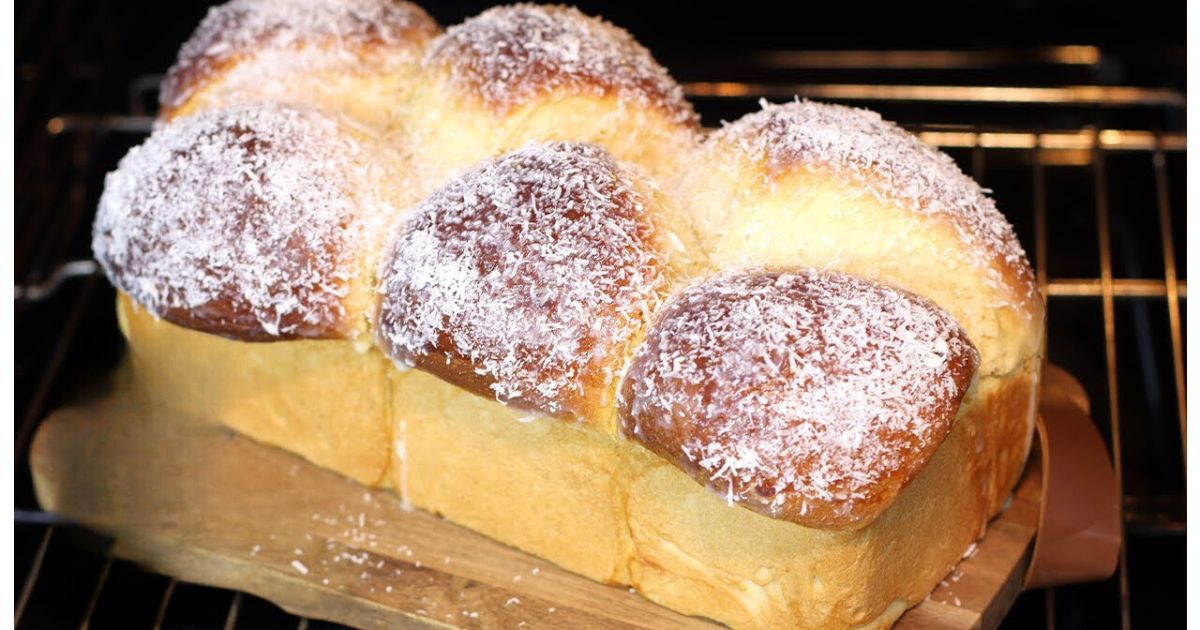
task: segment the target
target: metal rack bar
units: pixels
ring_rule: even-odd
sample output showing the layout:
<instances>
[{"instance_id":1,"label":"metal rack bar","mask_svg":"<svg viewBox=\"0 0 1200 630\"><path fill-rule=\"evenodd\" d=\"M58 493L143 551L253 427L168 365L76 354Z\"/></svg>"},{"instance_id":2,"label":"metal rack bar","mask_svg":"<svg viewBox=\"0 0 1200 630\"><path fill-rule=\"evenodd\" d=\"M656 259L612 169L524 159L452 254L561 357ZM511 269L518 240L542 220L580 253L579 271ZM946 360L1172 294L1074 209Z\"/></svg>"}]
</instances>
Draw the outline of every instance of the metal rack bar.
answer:
<instances>
[{"instance_id":1,"label":"metal rack bar","mask_svg":"<svg viewBox=\"0 0 1200 630\"><path fill-rule=\"evenodd\" d=\"M57 516L38 509L24 509L18 508L14 510L14 521L19 524L32 524L49 525L58 523L60 519Z\"/></svg>"},{"instance_id":2,"label":"metal rack bar","mask_svg":"<svg viewBox=\"0 0 1200 630\"><path fill-rule=\"evenodd\" d=\"M83 287L73 303L70 313L64 325L59 339L54 348L47 366L43 371L34 395L28 407L15 436L15 465L20 466L28 449L28 442L36 425L37 420L41 417L45 403L68 351L82 322L86 305L96 287L96 276L90 276L85 282Z\"/></svg>"},{"instance_id":3,"label":"metal rack bar","mask_svg":"<svg viewBox=\"0 0 1200 630\"><path fill-rule=\"evenodd\" d=\"M97 132L78 134L72 147L69 171L72 175L67 189L64 206L51 214L52 218L48 228L32 258L31 270L43 269L62 257L63 249L70 241L69 236L75 233L79 223L85 215L86 179L89 164L94 154L93 147L97 136Z\"/></svg>"},{"instance_id":4,"label":"metal rack bar","mask_svg":"<svg viewBox=\"0 0 1200 630\"><path fill-rule=\"evenodd\" d=\"M984 152L984 147L979 143L980 135L977 131L974 138L975 141L971 149L972 176L980 186L986 188L984 184L984 176L986 168L986 160Z\"/></svg>"},{"instance_id":5,"label":"metal rack bar","mask_svg":"<svg viewBox=\"0 0 1200 630\"><path fill-rule=\"evenodd\" d=\"M757 83L751 82L723 81L719 82L689 82L682 84L685 94L692 97L723 98L824 98L838 100L863 100L933 102L1026 104L1125 107L1149 106L1186 108L1186 97L1176 91L1165 89L1116 86L1084 85L1052 87L918 85Z\"/></svg>"},{"instance_id":6,"label":"metal rack bar","mask_svg":"<svg viewBox=\"0 0 1200 630\"><path fill-rule=\"evenodd\" d=\"M146 115L110 115L80 114L66 114L50 118L45 124L46 132L53 136L82 130L103 129L114 131L138 133L150 133L153 129L155 117Z\"/></svg>"},{"instance_id":7,"label":"metal rack bar","mask_svg":"<svg viewBox=\"0 0 1200 630\"><path fill-rule=\"evenodd\" d=\"M1165 297L1173 290L1182 298L1187 298L1187 282L1178 280L1171 286L1164 281L1155 279L1110 279L1109 287L1113 296L1119 298L1152 297ZM1065 297L1069 296L1082 297L1102 297L1104 293L1104 279L1075 279L1053 279L1047 281L1046 286L1048 296Z\"/></svg>"},{"instance_id":8,"label":"metal rack bar","mask_svg":"<svg viewBox=\"0 0 1200 630\"><path fill-rule=\"evenodd\" d=\"M1035 63L1055 65L1092 67L1100 63L1101 53L1099 47L1080 45L1038 47L1030 50L1016 51L966 50L773 50L752 55L755 65L776 70L797 69L945 70L993 68L1004 67L1016 63Z\"/></svg>"},{"instance_id":9,"label":"metal rack bar","mask_svg":"<svg viewBox=\"0 0 1200 630\"><path fill-rule=\"evenodd\" d=\"M99 573L82 620L79 626L80 630L87 630L99 602L101 594L107 582L112 567L113 559L111 555L108 555Z\"/></svg>"},{"instance_id":10,"label":"metal rack bar","mask_svg":"<svg viewBox=\"0 0 1200 630\"><path fill-rule=\"evenodd\" d=\"M235 591L231 601L230 606L223 628L226 630L233 630L236 626L237 621L243 596L243 592Z\"/></svg>"},{"instance_id":11,"label":"metal rack bar","mask_svg":"<svg viewBox=\"0 0 1200 630\"><path fill-rule=\"evenodd\" d=\"M1109 405L1109 413L1113 463L1119 496L1124 497L1124 490L1119 409L1117 363L1115 332L1114 294L1112 271L1110 213L1104 154L1098 144L1094 149L1094 155L1092 172L1094 184L1101 277L1100 282L1103 314ZM1130 601L1126 547L1123 533L1124 525L1124 500L1119 508L1121 512L1122 544L1119 552L1118 579L1122 629L1130 630Z\"/></svg>"},{"instance_id":12,"label":"metal rack bar","mask_svg":"<svg viewBox=\"0 0 1200 630\"><path fill-rule=\"evenodd\" d=\"M1047 300L1045 316L1048 323L1050 311L1048 301L1049 297L1047 265L1048 259L1046 212L1045 175L1041 157L1041 137L1037 135L1031 154L1033 189L1033 202L1036 264L1035 275L1043 300ZM1055 630L1057 618L1055 588L1051 586L1044 589L1044 621L1046 630ZM1042 356L1047 356L1047 337L1043 335L1042 346Z\"/></svg>"},{"instance_id":13,"label":"metal rack bar","mask_svg":"<svg viewBox=\"0 0 1200 630\"><path fill-rule=\"evenodd\" d=\"M152 630L161 630L170 603L175 590L178 584L178 580L172 576L165 588L157 610Z\"/></svg>"},{"instance_id":14,"label":"metal rack bar","mask_svg":"<svg viewBox=\"0 0 1200 630\"><path fill-rule=\"evenodd\" d=\"M21 237L16 240L14 255L16 273L25 275L32 271L37 272L33 267L34 254L38 246L46 240L42 236L49 231L48 225L56 214L49 209L58 206L58 197L62 192L61 188L56 186L40 186L24 200L18 194L17 203L24 201L35 208L24 221ZM49 162L51 158L33 157L19 161L15 178L16 182L25 182L32 176L31 171L41 176L56 177L70 169L70 154L56 156L48 166L50 172L44 175L34 170L34 164L42 160ZM30 143L45 145L44 138L36 138ZM51 149L35 148L32 153L53 151Z\"/></svg>"},{"instance_id":15,"label":"metal rack bar","mask_svg":"<svg viewBox=\"0 0 1200 630\"><path fill-rule=\"evenodd\" d=\"M53 534L57 527L56 525L49 525L46 529L34 557L33 562L22 586L21 592L16 602L14 613L14 628L19 624L38 579Z\"/></svg>"},{"instance_id":16,"label":"metal rack bar","mask_svg":"<svg viewBox=\"0 0 1200 630\"><path fill-rule=\"evenodd\" d=\"M1153 155L1157 201L1164 262L1164 282L1167 291L1166 295L1171 339L1174 376L1181 440L1185 468L1187 459L1187 434L1186 389L1184 367L1180 309L1179 304L1180 293L1177 287L1177 274L1175 257L1174 236L1171 215L1168 183L1165 163L1166 159L1161 146L1155 148Z\"/></svg>"},{"instance_id":17,"label":"metal rack bar","mask_svg":"<svg viewBox=\"0 0 1200 630\"><path fill-rule=\"evenodd\" d=\"M1046 630L1055 630L1057 614L1056 607L1056 594L1055 587L1050 587L1044 588L1044 600L1045 614L1044 621Z\"/></svg>"},{"instance_id":18,"label":"metal rack bar","mask_svg":"<svg viewBox=\"0 0 1200 630\"><path fill-rule=\"evenodd\" d=\"M1045 299L1049 297L1047 262L1048 251L1047 244L1046 203L1045 174L1041 157L1042 153L1041 138L1037 137L1031 153L1033 188L1033 200L1035 243L1035 254L1037 262L1035 273L1037 282Z\"/></svg>"},{"instance_id":19,"label":"metal rack bar","mask_svg":"<svg viewBox=\"0 0 1200 630\"><path fill-rule=\"evenodd\" d=\"M977 146L995 149L1028 149L1039 148L1045 151L1064 150L1081 150L1090 151L1097 142L1106 150L1150 151L1157 149L1175 152L1187 151L1187 133L1168 133L1156 134L1152 132L1121 129L1098 129L1086 128L1075 130L1034 131L1014 130L974 131L948 128L938 129L936 125L929 125L917 135L927 143L944 148L965 148Z\"/></svg>"},{"instance_id":20,"label":"metal rack bar","mask_svg":"<svg viewBox=\"0 0 1200 630\"><path fill-rule=\"evenodd\" d=\"M16 285L14 295L15 300L41 301L55 294L64 283L71 279L95 274L100 271L99 265L93 260L75 260L62 264L49 273L46 279L36 284L26 285Z\"/></svg>"}]
</instances>

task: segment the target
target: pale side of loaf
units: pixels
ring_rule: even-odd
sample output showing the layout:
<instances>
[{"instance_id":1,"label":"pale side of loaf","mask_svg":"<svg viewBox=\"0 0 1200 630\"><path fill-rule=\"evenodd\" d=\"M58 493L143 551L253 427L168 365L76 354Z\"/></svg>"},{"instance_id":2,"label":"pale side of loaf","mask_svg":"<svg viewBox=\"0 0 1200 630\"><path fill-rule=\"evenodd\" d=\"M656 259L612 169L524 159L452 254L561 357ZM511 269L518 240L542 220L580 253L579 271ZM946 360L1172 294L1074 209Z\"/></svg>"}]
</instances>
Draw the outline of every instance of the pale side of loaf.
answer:
<instances>
[{"instance_id":1,"label":"pale side of loaf","mask_svg":"<svg viewBox=\"0 0 1200 630\"><path fill-rule=\"evenodd\" d=\"M600 581L633 585L643 595L670 608L716 619L735 627L817 628L888 627L904 610L920 601L949 571L985 527L989 512L981 488L987 481L978 453L986 423L999 414L1021 412L1024 402L1020 395L1037 374L1031 369L999 391L971 390L948 435L928 464L888 509L867 527L830 530L808 528L728 505L721 494L705 488L667 461L632 442L617 442L597 428L564 423L482 398L419 371L395 372L378 353L357 353L349 342L332 340L263 345L223 339L160 321L122 296L117 305L133 355L137 381L169 409L214 419L255 438L303 453L320 464L369 484L375 469L365 470L363 462L386 458L388 472L378 485L389 486L418 506ZM313 443L348 425L386 432L387 441L356 435L339 447L313 451ZM293 372L279 370L291 358L305 361ZM369 396L372 384L383 381L377 397ZM263 357L267 349L287 356ZM316 365L302 367L320 352Z\"/></svg>"},{"instance_id":2,"label":"pale side of loaf","mask_svg":"<svg viewBox=\"0 0 1200 630\"><path fill-rule=\"evenodd\" d=\"M235 0L210 12L165 81L160 125L108 180L94 232L94 250L119 291L118 310L140 391L168 409L211 419L365 483L393 488L404 500L600 581L624 584L671 608L741 627L884 628L929 592L1002 505L1028 455L1035 407L1045 311L1022 250L989 198L946 157L868 111L807 102L768 107L705 137L679 86L627 32L570 8L518 5L490 10L444 32L415 5L389 0Z\"/></svg>"}]
</instances>

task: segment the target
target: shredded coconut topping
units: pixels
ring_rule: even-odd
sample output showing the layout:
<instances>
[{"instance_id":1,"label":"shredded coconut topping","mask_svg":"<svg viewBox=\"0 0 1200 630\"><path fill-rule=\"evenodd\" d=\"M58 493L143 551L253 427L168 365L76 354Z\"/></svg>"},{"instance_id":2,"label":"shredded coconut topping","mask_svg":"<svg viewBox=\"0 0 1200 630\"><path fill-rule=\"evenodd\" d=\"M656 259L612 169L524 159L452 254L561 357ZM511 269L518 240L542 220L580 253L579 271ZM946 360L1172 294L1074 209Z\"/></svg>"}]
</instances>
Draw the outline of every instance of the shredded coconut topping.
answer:
<instances>
[{"instance_id":1,"label":"shredded coconut topping","mask_svg":"<svg viewBox=\"0 0 1200 630\"><path fill-rule=\"evenodd\" d=\"M366 187L361 185L363 148L340 130L336 122L315 112L264 105L207 112L162 126L144 144L131 150L107 177L94 226L92 250L114 285L157 314L221 332L251 338L326 336L339 332L346 312L341 301L356 267L358 251L364 242L364 216L391 214L361 198Z\"/></svg>"},{"instance_id":2,"label":"shredded coconut topping","mask_svg":"<svg viewBox=\"0 0 1200 630\"><path fill-rule=\"evenodd\" d=\"M886 507L887 491L893 495L923 467L946 435L978 362L978 354L950 316L929 302L898 289L854 277L811 271L792 273L757 271L721 275L693 285L672 297L636 352L622 392L622 419L625 432L703 479L730 502L741 502L755 510L810 525L835 525L865 516L861 509Z\"/></svg>"},{"instance_id":3,"label":"shredded coconut topping","mask_svg":"<svg viewBox=\"0 0 1200 630\"><path fill-rule=\"evenodd\" d=\"M489 105L503 111L534 97L564 87L580 90L590 90L600 95L615 91L621 98L646 106L658 107L669 112L677 122L694 123L697 119L681 88L653 58L651 54L626 31L597 17L590 17L571 7L518 4L490 9L448 30L431 44L425 58L426 67L439 66L448 68L450 80L472 93L476 93Z\"/></svg>"},{"instance_id":4,"label":"shredded coconut topping","mask_svg":"<svg viewBox=\"0 0 1200 630\"><path fill-rule=\"evenodd\" d=\"M576 402L612 385L630 340L658 302L666 280L647 208L624 170L600 147L584 144L532 144L475 168L433 194L414 211L380 272L382 299L377 327L381 344L398 362L417 366L469 388L490 389L496 398L552 414L577 413ZM466 374L455 374L451 361L467 361Z\"/></svg>"},{"instance_id":5,"label":"shredded coconut topping","mask_svg":"<svg viewBox=\"0 0 1200 630\"><path fill-rule=\"evenodd\" d=\"M259 69L261 82L275 80L282 74L327 66L360 63L366 49L396 54L412 62L419 58L423 44L438 32L438 25L417 5L397 0L234 0L211 8L197 29L180 50L177 62L168 72L160 92L160 102L165 108L178 107L225 62L249 51L274 51L269 63ZM320 43L316 54L298 54L298 49Z\"/></svg>"},{"instance_id":6,"label":"shredded coconut topping","mask_svg":"<svg viewBox=\"0 0 1200 630\"><path fill-rule=\"evenodd\" d=\"M952 158L870 110L806 101L772 105L762 102L763 109L724 126L712 136L711 142L717 145L732 143L753 160L764 163L770 178L786 172L796 164L828 168L832 174L856 186L862 186L883 202L901 203L914 212L947 217L961 238L978 252L971 264L984 271L988 286L1001 291L1006 285L1002 272L992 264L997 258L1017 275L1019 285L1013 288L1015 301L1035 298L1038 290L1024 252L1011 227L984 189L959 169Z\"/></svg>"}]
</instances>

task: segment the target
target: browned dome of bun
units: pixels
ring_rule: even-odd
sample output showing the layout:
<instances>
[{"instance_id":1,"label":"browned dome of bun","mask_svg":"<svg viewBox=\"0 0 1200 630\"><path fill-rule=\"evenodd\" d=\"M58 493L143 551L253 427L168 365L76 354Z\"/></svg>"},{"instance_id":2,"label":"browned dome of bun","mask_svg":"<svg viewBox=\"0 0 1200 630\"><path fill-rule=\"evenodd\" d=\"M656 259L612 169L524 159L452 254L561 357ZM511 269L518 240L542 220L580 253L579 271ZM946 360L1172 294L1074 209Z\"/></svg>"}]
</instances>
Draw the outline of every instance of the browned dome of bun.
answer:
<instances>
[{"instance_id":1,"label":"browned dome of bun","mask_svg":"<svg viewBox=\"0 0 1200 630\"><path fill-rule=\"evenodd\" d=\"M963 265L983 270L983 282L989 289L1006 292L1003 307L1032 308L1041 301L1036 282L1024 252L1011 227L982 187L960 170L952 158L870 110L809 101L799 101L777 105L765 105L762 111L751 113L715 132L709 141L712 146L736 146L745 157L760 164L767 182L778 181L799 171L819 171L912 213L941 219L948 223L957 237L970 247L973 256Z\"/></svg>"},{"instance_id":2,"label":"browned dome of bun","mask_svg":"<svg viewBox=\"0 0 1200 630\"><path fill-rule=\"evenodd\" d=\"M420 368L476 393L549 414L590 418L611 402L620 366L669 281L657 227L635 177L598 146L582 144L533 144L479 166L441 188L414 211L380 270L381 303L377 319L378 343L397 361Z\"/></svg>"},{"instance_id":3,"label":"browned dome of bun","mask_svg":"<svg viewBox=\"0 0 1200 630\"><path fill-rule=\"evenodd\" d=\"M492 8L451 28L430 43L422 64L422 81L414 90L409 111L411 132L424 151L418 166L430 181L440 184L452 174L531 142L586 142L601 145L620 160L636 163L664 183L679 168L680 156L690 154L699 140L699 120L681 87L642 45L623 29L569 7L519 4Z\"/></svg>"},{"instance_id":4,"label":"browned dome of bun","mask_svg":"<svg viewBox=\"0 0 1200 630\"><path fill-rule=\"evenodd\" d=\"M245 340L353 337L362 326L362 294L370 284L361 280L363 251L371 248L378 223L394 213L366 181L370 150L333 119L314 111L260 105L208 111L161 126L144 144L131 150L107 178L94 227L93 250L113 284L157 315L189 328Z\"/></svg>"},{"instance_id":5,"label":"browned dome of bun","mask_svg":"<svg viewBox=\"0 0 1200 630\"><path fill-rule=\"evenodd\" d=\"M614 95L638 104L664 110L675 121L696 125L698 119L681 88L647 50L627 32L600 18L587 16L574 7L516 4L492 8L454 27L431 43L424 62L427 67L447 70L451 83L467 94L473 94L493 110L505 112L530 100L562 88L598 95Z\"/></svg>"},{"instance_id":6,"label":"browned dome of bun","mask_svg":"<svg viewBox=\"0 0 1200 630\"><path fill-rule=\"evenodd\" d=\"M358 98L370 101L383 96L399 101L405 92L403 75L416 71L426 43L441 31L438 25L420 6L400 0L234 0L210 9L207 15L180 51L176 62L169 70L160 89L160 116L167 119L194 110L192 100L210 89L216 106L259 100L319 106L327 104L320 88L323 82L347 91L346 99ZM364 95L364 90L395 93Z\"/></svg>"},{"instance_id":7,"label":"browned dome of bun","mask_svg":"<svg viewBox=\"0 0 1200 630\"><path fill-rule=\"evenodd\" d=\"M788 272L754 271L722 274L677 292L655 319L623 382L620 415L623 431L705 483L728 500L770 516L812 527L839 528L869 522L885 509L927 463L947 435L979 362L978 353L951 317L930 302L898 289L845 275L810 271Z\"/></svg>"}]
</instances>

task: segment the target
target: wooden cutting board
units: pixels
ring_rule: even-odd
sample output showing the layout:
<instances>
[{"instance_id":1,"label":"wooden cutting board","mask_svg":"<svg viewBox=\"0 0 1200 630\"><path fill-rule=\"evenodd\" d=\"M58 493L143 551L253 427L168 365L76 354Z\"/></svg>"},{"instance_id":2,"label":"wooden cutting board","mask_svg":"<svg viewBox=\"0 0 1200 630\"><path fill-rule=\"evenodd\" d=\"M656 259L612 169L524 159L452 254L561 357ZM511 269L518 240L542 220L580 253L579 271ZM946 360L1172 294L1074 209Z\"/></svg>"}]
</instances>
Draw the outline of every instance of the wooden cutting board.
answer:
<instances>
[{"instance_id":1,"label":"wooden cutting board","mask_svg":"<svg viewBox=\"0 0 1200 630\"><path fill-rule=\"evenodd\" d=\"M362 627L564 628L712 628L716 623L677 614L644 599L628 589L601 585L421 511L408 510L388 491L370 490L287 453L214 426L163 415L129 396L114 393L105 400L56 412L41 425L30 456L39 499L46 509L113 537L111 553L182 580L245 591L270 600L295 614ZM1040 489L1038 458L1034 456L1007 509L992 522L985 537L926 600L901 617L896 628L995 628L1018 594L1037 524Z\"/></svg>"}]
</instances>

